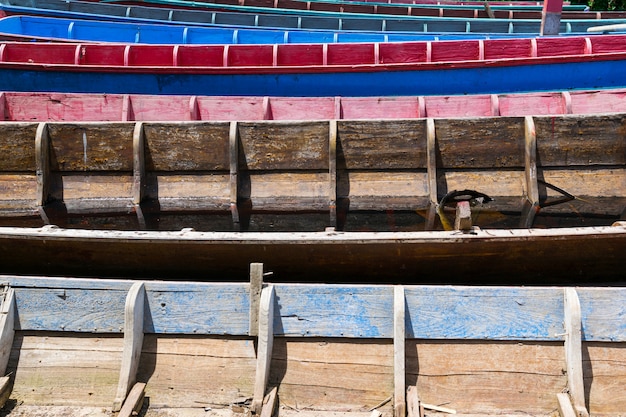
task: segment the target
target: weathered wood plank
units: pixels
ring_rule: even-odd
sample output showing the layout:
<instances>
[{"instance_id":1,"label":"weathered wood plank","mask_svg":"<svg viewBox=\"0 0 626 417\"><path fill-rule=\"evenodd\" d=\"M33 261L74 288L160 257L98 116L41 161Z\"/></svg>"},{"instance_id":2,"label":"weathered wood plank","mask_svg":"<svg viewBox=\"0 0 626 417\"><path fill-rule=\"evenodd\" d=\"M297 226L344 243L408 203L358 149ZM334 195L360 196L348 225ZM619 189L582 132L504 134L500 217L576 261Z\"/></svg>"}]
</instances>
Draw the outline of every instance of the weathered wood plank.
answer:
<instances>
[{"instance_id":1,"label":"weathered wood plank","mask_svg":"<svg viewBox=\"0 0 626 417\"><path fill-rule=\"evenodd\" d=\"M563 372L564 360L562 343L509 342L465 341L431 341L415 340L407 346L407 380L418 387L420 401L427 404L438 404L464 415L518 414L520 410L532 415L550 415L557 407L556 393L563 391L566 387L567 379Z\"/></svg>"},{"instance_id":2,"label":"weathered wood plank","mask_svg":"<svg viewBox=\"0 0 626 417\"><path fill-rule=\"evenodd\" d=\"M359 286L338 285L330 287L326 287L310 285L276 285L275 289L280 308L274 318L274 330L276 335L314 337L312 336L334 337L393 338L393 292L391 287Z\"/></svg>"},{"instance_id":3,"label":"weathered wood plank","mask_svg":"<svg viewBox=\"0 0 626 417\"><path fill-rule=\"evenodd\" d=\"M133 136L133 187L132 192L133 204L138 205L141 203L144 198L146 187L145 153L145 140L143 127L143 123L140 122L135 125Z\"/></svg>"},{"instance_id":4,"label":"weathered wood plank","mask_svg":"<svg viewBox=\"0 0 626 417\"><path fill-rule=\"evenodd\" d=\"M125 305L124 344L117 392L113 404L112 408L114 412L120 411L125 402L127 395L135 383L143 342L144 332L145 287L143 282L137 282L131 288L127 296Z\"/></svg>"},{"instance_id":5,"label":"weathered wood plank","mask_svg":"<svg viewBox=\"0 0 626 417\"><path fill-rule=\"evenodd\" d=\"M38 126L38 123L15 123L7 122L0 125L0 171L29 171L34 173L36 168L35 137Z\"/></svg>"},{"instance_id":6,"label":"weathered wood plank","mask_svg":"<svg viewBox=\"0 0 626 417\"><path fill-rule=\"evenodd\" d=\"M143 405L146 383L136 383L132 388L123 406L119 412L118 417L131 417L137 415Z\"/></svg>"},{"instance_id":7,"label":"weathered wood plank","mask_svg":"<svg viewBox=\"0 0 626 417\"><path fill-rule=\"evenodd\" d=\"M571 403L569 395L566 393L557 393L557 398L559 407L560 417L578 417L575 412Z\"/></svg>"},{"instance_id":8,"label":"weathered wood plank","mask_svg":"<svg viewBox=\"0 0 626 417\"><path fill-rule=\"evenodd\" d=\"M409 321L407 325L407 338L440 339L478 339L501 340L563 340L557 334L562 333L563 311L562 290L551 288L443 287L405 287Z\"/></svg>"},{"instance_id":9,"label":"weathered wood plank","mask_svg":"<svg viewBox=\"0 0 626 417\"><path fill-rule=\"evenodd\" d=\"M146 394L150 399L150 408L169 407L183 407L226 406L239 398L249 398L253 397L256 363L254 341L248 338L225 338L213 336L192 336L180 337L147 335L145 337L138 376L138 380L147 381Z\"/></svg>"},{"instance_id":10,"label":"weathered wood plank","mask_svg":"<svg viewBox=\"0 0 626 417\"><path fill-rule=\"evenodd\" d=\"M405 320L406 306L404 288L401 286L394 286L394 333L393 337L394 343L394 417L405 417L407 405L406 396L406 382L405 378L406 368L405 364L406 360L405 350L406 334L406 318Z\"/></svg>"},{"instance_id":11,"label":"weathered wood plank","mask_svg":"<svg viewBox=\"0 0 626 417\"><path fill-rule=\"evenodd\" d=\"M371 412L372 408L387 401L393 392L393 345L390 340L382 341L369 340L308 338L304 339L284 338L276 338L274 342L274 350L270 380L270 385L279 385L280 404L288 409L331 411ZM391 414L391 402L382 409Z\"/></svg>"},{"instance_id":12,"label":"weathered wood plank","mask_svg":"<svg viewBox=\"0 0 626 417\"><path fill-rule=\"evenodd\" d=\"M160 123L152 122L144 124L145 140L147 148L146 167L147 171L161 171L165 172L180 171L221 171L227 174L230 170L230 126L228 122L182 122Z\"/></svg>"},{"instance_id":13,"label":"weathered wood plank","mask_svg":"<svg viewBox=\"0 0 626 417\"><path fill-rule=\"evenodd\" d=\"M531 227L539 204L539 196L537 176L536 135L534 121L532 117L528 116L525 119L525 169L526 201L523 209L522 218L520 223L522 227Z\"/></svg>"},{"instance_id":14,"label":"weathered wood plank","mask_svg":"<svg viewBox=\"0 0 626 417\"><path fill-rule=\"evenodd\" d=\"M613 115L559 116L541 116L535 117L535 124L537 136L537 157L542 167L560 167L606 165L626 165L626 115L622 114Z\"/></svg>"},{"instance_id":15,"label":"weathered wood plank","mask_svg":"<svg viewBox=\"0 0 626 417\"><path fill-rule=\"evenodd\" d=\"M584 341L626 342L626 311L624 307L626 304L626 293L620 288L582 288L577 288L581 308L582 324L582 337Z\"/></svg>"},{"instance_id":16,"label":"weathered wood plank","mask_svg":"<svg viewBox=\"0 0 626 417\"><path fill-rule=\"evenodd\" d=\"M249 329L248 334L251 336L258 336L259 326L259 316L261 295L263 284L263 263L252 263L250 266L250 286L249 295L250 299L249 320Z\"/></svg>"},{"instance_id":17,"label":"weathered wood plank","mask_svg":"<svg viewBox=\"0 0 626 417\"><path fill-rule=\"evenodd\" d=\"M338 121L338 141L340 142L338 159L347 170L389 169L402 169L406 170L423 169L427 168L426 157L425 120L372 120L370 121Z\"/></svg>"},{"instance_id":18,"label":"weathered wood plank","mask_svg":"<svg viewBox=\"0 0 626 417\"><path fill-rule=\"evenodd\" d=\"M48 125L48 131L50 139L50 162L52 171L69 172L116 171L124 171L129 173L133 172L133 135L134 125L126 123L53 123Z\"/></svg>"},{"instance_id":19,"label":"weathered wood plank","mask_svg":"<svg viewBox=\"0 0 626 417\"><path fill-rule=\"evenodd\" d=\"M23 403L34 405L97 406L109 409L117 387L123 338L104 334L96 336L90 335L81 336L74 334L70 336L41 332L36 334L17 332L9 366L9 371L15 374L11 398Z\"/></svg>"},{"instance_id":20,"label":"weathered wood plank","mask_svg":"<svg viewBox=\"0 0 626 417\"><path fill-rule=\"evenodd\" d=\"M626 349L623 343L607 342L583 342L583 368L585 391L588 400L589 414L595 416L599 415L608 416L614 416L621 415L626 409L626 398L623 394L626 383Z\"/></svg>"},{"instance_id":21,"label":"weathered wood plank","mask_svg":"<svg viewBox=\"0 0 626 417\"><path fill-rule=\"evenodd\" d=\"M440 169L481 168L520 168L524 166L524 119L515 117L500 117L498 118L455 119L441 119L435 120L435 125Z\"/></svg>"}]
</instances>

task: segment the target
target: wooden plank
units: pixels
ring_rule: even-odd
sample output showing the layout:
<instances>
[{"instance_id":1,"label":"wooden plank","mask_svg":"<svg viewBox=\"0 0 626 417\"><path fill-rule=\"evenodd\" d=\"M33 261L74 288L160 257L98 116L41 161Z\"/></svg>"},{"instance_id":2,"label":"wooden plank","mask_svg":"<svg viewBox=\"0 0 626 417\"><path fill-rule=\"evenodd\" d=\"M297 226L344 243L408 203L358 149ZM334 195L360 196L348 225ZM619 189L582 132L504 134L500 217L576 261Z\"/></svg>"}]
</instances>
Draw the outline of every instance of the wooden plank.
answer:
<instances>
[{"instance_id":1,"label":"wooden plank","mask_svg":"<svg viewBox=\"0 0 626 417\"><path fill-rule=\"evenodd\" d=\"M478 168L519 168L524 166L524 119L515 117L500 117L496 118L450 119L439 119L435 121L437 141L441 164L440 169Z\"/></svg>"},{"instance_id":2,"label":"wooden plank","mask_svg":"<svg viewBox=\"0 0 626 417\"><path fill-rule=\"evenodd\" d=\"M394 417L405 417L407 404L405 396L406 389L405 372L405 349L406 329L405 312L406 306L404 292L404 287L395 285L394 290L394 385Z\"/></svg>"},{"instance_id":3,"label":"wooden plank","mask_svg":"<svg viewBox=\"0 0 626 417\"><path fill-rule=\"evenodd\" d=\"M565 317L564 321L565 333L565 355L567 371L569 395L570 395L574 409L579 417L585 417L589 416L585 403L585 391L582 362L582 323L580 302L575 288L564 288L564 313Z\"/></svg>"},{"instance_id":4,"label":"wooden plank","mask_svg":"<svg viewBox=\"0 0 626 417\"><path fill-rule=\"evenodd\" d=\"M531 340L554 341L561 340L557 334L562 332L563 300L561 290L554 288L541 288L453 287L434 286L430 287L405 287L407 303L407 314L410 319L407 329L407 337L412 338L439 339Z\"/></svg>"},{"instance_id":5,"label":"wooden plank","mask_svg":"<svg viewBox=\"0 0 626 417\"><path fill-rule=\"evenodd\" d=\"M238 338L218 336L194 335L183 336L163 335L150 335L145 336L138 379L147 382L146 394L150 399L150 408L192 407L203 411L203 406L215 409L226 407L239 398L251 398L253 394L256 364L255 343L249 338Z\"/></svg>"},{"instance_id":6,"label":"wooden plank","mask_svg":"<svg viewBox=\"0 0 626 417\"><path fill-rule=\"evenodd\" d=\"M0 376L5 376L13 344L15 332L15 293L13 289L7 286L8 287L4 287L2 303L0 310Z\"/></svg>"},{"instance_id":7,"label":"wooden plank","mask_svg":"<svg viewBox=\"0 0 626 417\"><path fill-rule=\"evenodd\" d=\"M557 397L560 415L562 417L578 417L573 407L568 394L566 393L557 393Z\"/></svg>"},{"instance_id":8,"label":"wooden plank","mask_svg":"<svg viewBox=\"0 0 626 417\"><path fill-rule=\"evenodd\" d=\"M622 342L626 342L626 312L623 307L626 303L626 294L619 288L581 288L576 289L580 301L582 324L582 336L584 341Z\"/></svg>"},{"instance_id":9,"label":"wooden plank","mask_svg":"<svg viewBox=\"0 0 626 417\"><path fill-rule=\"evenodd\" d=\"M263 284L263 263L252 263L250 266L250 310L249 330L248 334L251 336L258 336L259 324L260 301Z\"/></svg>"},{"instance_id":10,"label":"wooden plank","mask_svg":"<svg viewBox=\"0 0 626 417\"><path fill-rule=\"evenodd\" d=\"M114 412L120 411L127 397L127 395L136 382L137 375L143 342L144 317L145 301L146 294L145 287L143 282L138 282L130 288L127 298L125 308L124 343L120 375L117 392L112 407ZM134 407L132 405L130 412Z\"/></svg>"},{"instance_id":11,"label":"wooden plank","mask_svg":"<svg viewBox=\"0 0 626 417\"><path fill-rule=\"evenodd\" d=\"M530 415L550 415L556 408L555 394L566 388L567 379L563 372L563 343L526 341L516 342L501 342L454 340L413 340L407 346L407 379L414 382L419 390L419 400L426 404L441 405L448 409L457 410L459 414L476 416L499 415L516 415L522 410Z\"/></svg>"},{"instance_id":12,"label":"wooden plank","mask_svg":"<svg viewBox=\"0 0 626 417\"><path fill-rule=\"evenodd\" d=\"M424 414L418 394L416 386L409 386L407 390L407 417L423 417Z\"/></svg>"},{"instance_id":13,"label":"wooden plank","mask_svg":"<svg viewBox=\"0 0 626 417\"><path fill-rule=\"evenodd\" d=\"M118 417L130 417L134 416L138 414L142 407L145 393L146 383L136 383L132 388L123 406L119 411Z\"/></svg>"},{"instance_id":14,"label":"wooden plank","mask_svg":"<svg viewBox=\"0 0 626 417\"><path fill-rule=\"evenodd\" d=\"M254 413L260 414L262 410L266 391L269 378L274 338L274 331L273 326L275 295L274 288L271 284L262 290L259 314L258 346L257 351L257 364L254 391L252 402L252 409Z\"/></svg>"},{"instance_id":15,"label":"wooden plank","mask_svg":"<svg viewBox=\"0 0 626 417\"><path fill-rule=\"evenodd\" d=\"M65 334L42 332L16 332L14 347L9 365L9 371L14 373L14 380L12 398L21 403L36 405L79 406L84 407L95 406L111 410L111 399L115 396L119 375L119 370L123 339L117 335L101 334L95 335Z\"/></svg>"},{"instance_id":16,"label":"wooden plank","mask_svg":"<svg viewBox=\"0 0 626 417\"><path fill-rule=\"evenodd\" d=\"M626 399L622 393L626 382L626 352L622 343L608 342L583 342L583 373L585 377L586 396L590 415L605 415L609 416L620 415L626 408Z\"/></svg>"},{"instance_id":17,"label":"wooden plank","mask_svg":"<svg viewBox=\"0 0 626 417\"><path fill-rule=\"evenodd\" d=\"M270 391L265 397L263 407L259 417L272 417L277 404L277 395L278 387L273 387Z\"/></svg>"},{"instance_id":18,"label":"wooden plank","mask_svg":"<svg viewBox=\"0 0 626 417\"><path fill-rule=\"evenodd\" d=\"M390 340L318 338L275 338L270 385L280 385L279 391L281 410L295 409L303 411L313 409L318 411L335 412L349 411L353 412L367 412L369 416L375 408L387 415L393 415L392 400L394 374L393 345Z\"/></svg>"},{"instance_id":19,"label":"wooden plank","mask_svg":"<svg viewBox=\"0 0 626 417\"><path fill-rule=\"evenodd\" d=\"M393 338L393 295L390 287L335 285L331 287L325 287L310 285L280 284L275 286L276 297L280 302L280 315L274 315L274 331L276 335L315 337L313 336L332 337Z\"/></svg>"},{"instance_id":20,"label":"wooden plank","mask_svg":"<svg viewBox=\"0 0 626 417\"><path fill-rule=\"evenodd\" d=\"M11 380L9 376L5 376L0 378L0 407L4 407L11 394Z\"/></svg>"},{"instance_id":21,"label":"wooden plank","mask_svg":"<svg viewBox=\"0 0 626 417\"><path fill-rule=\"evenodd\" d=\"M626 115L622 114L601 115L553 116L554 117L540 116L534 118L537 137L537 157L543 167L564 167L583 166L616 165L622 166L626 165ZM562 152L565 148L569 152Z\"/></svg>"},{"instance_id":22,"label":"wooden plank","mask_svg":"<svg viewBox=\"0 0 626 417\"><path fill-rule=\"evenodd\" d=\"M563 7L563 0L545 0L543 6L541 21L541 27L540 31L541 35L558 35L560 27L561 14Z\"/></svg>"}]
</instances>

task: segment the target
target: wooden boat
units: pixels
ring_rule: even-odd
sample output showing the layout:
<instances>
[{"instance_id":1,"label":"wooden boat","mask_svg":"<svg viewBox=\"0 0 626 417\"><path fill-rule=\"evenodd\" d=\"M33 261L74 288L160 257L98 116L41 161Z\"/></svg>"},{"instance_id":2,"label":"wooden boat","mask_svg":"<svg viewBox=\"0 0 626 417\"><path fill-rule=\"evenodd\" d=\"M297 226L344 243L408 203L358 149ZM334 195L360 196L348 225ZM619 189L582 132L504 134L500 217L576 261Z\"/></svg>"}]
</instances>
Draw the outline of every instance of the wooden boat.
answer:
<instances>
[{"instance_id":1,"label":"wooden boat","mask_svg":"<svg viewBox=\"0 0 626 417\"><path fill-rule=\"evenodd\" d=\"M261 0L242 0L238 1L226 0L189 2L184 0L113 0L112 2L122 4L149 5L156 5L168 7L181 7L195 9L233 11L246 11L254 13L271 13L276 12L285 13L289 10L298 10L331 12L346 14L359 14L442 17L459 18L531 19L542 20L542 8L535 8L531 10L527 7L514 9L509 7L503 8L482 5L478 7L469 8L455 7L416 5L346 1L341 2L316 0L311 1L295 0L277 0L273 1ZM618 11L598 11L570 10L564 9L561 14L561 19L626 19L626 12Z\"/></svg>"},{"instance_id":2,"label":"wooden boat","mask_svg":"<svg viewBox=\"0 0 626 417\"><path fill-rule=\"evenodd\" d=\"M467 39L496 39L524 36L503 34L489 35L461 33L428 34L365 32L313 31L297 30L293 31L264 29L242 29L137 23L108 22L89 20L79 20L31 16L11 16L0 19L0 39L5 40L33 40L50 42L79 41L139 43L150 44L267 44L290 43L335 43L358 42L394 42Z\"/></svg>"},{"instance_id":3,"label":"wooden boat","mask_svg":"<svg viewBox=\"0 0 626 417\"><path fill-rule=\"evenodd\" d=\"M508 33L540 34L541 21L532 19L473 19L403 16L391 15L387 17L363 14L346 16L329 12L295 11L291 14L278 14L189 10L178 8L150 7L103 3L59 0L0 0L0 11L6 14L23 14L76 19L87 19L155 23L170 23L194 25L227 25L241 27L258 27L292 29L306 29L398 32L437 32ZM560 26L560 33L583 33L590 27L598 25L598 19L574 19L568 20L562 19ZM604 19L601 24L623 24L623 19Z\"/></svg>"},{"instance_id":4,"label":"wooden boat","mask_svg":"<svg viewBox=\"0 0 626 417\"><path fill-rule=\"evenodd\" d=\"M173 278L208 277L207 262L217 273L240 277L249 262L262 262L294 279L308 280L313 275L402 279L415 283L434 274L466 280L474 273L478 259L482 268L479 280L488 280L507 275L528 283L571 279L572 270L588 279L616 279L621 276L622 254L626 245L626 232L621 221L626 205L626 142L623 131L624 114L381 120L130 122L2 122L3 163L0 187L2 225L13 227L56 225L65 228L85 228L89 230L38 229L0 229L0 253L6 273L125 276L135 270L138 275Z\"/></svg>"},{"instance_id":5,"label":"wooden boat","mask_svg":"<svg viewBox=\"0 0 626 417\"><path fill-rule=\"evenodd\" d=\"M439 95L451 94L508 93L514 92L626 87L622 69L624 63L626 39L623 35L610 36L537 38L400 43L237 45L138 45L110 44L0 43L0 91L36 91L159 94L310 96Z\"/></svg>"},{"instance_id":6,"label":"wooden boat","mask_svg":"<svg viewBox=\"0 0 626 417\"><path fill-rule=\"evenodd\" d=\"M3 373L10 384L4 391L16 415L109 416L113 410L120 410L120 416L130 416L134 407L149 416L239 416L255 410L257 415L301 416L395 416L414 415L448 415L453 412L460 416L519 415L520 410L530 415L567 415L591 413L595 416L620 416L626 406L623 395L626 333L623 306L626 299L625 288L579 287L478 287L362 285L302 285L261 282L257 274L265 271L254 264L251 282L207 283L72 279L2 276L5 287L2 325Z\"/></svg>"}]
</instances>

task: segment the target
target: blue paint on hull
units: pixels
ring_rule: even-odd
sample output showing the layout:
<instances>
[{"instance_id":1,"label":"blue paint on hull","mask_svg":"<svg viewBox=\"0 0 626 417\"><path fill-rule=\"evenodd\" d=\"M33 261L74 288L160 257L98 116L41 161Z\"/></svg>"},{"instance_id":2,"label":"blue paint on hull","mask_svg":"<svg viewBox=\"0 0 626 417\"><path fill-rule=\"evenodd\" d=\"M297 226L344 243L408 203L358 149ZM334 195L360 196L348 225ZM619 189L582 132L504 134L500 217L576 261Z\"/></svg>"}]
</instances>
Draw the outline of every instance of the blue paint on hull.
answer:
<instances>
[{"instance_id":1,"label":"blue paint on hull","mask_svg":"<svg viewBox=\"0 0 626 417\"><path fill-rule=\"evenodd\" d=\"M129 94L285 96L372 96L395 95L451 95L585 89L594 89L626 87L626 60L582 62L470 68L456 68L425 70L318 73L265 74L213 74L98 72L84 72L49 70L29 70L0 68L0 91L52 91L59 92Z\"/></svg>"}]
</instances>

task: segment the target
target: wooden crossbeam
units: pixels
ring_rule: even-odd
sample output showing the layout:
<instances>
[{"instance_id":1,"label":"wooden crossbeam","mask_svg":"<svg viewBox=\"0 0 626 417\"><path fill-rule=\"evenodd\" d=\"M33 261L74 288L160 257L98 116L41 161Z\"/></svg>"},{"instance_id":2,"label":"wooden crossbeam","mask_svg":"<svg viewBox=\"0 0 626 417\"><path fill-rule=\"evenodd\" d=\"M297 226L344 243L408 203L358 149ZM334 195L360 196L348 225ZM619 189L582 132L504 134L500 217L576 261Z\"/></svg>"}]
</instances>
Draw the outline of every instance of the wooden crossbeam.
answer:
<instances>
[{"instance_id":1,"label":"wooden crossbeam","mask_svg":"<svg viewBox=\"0 0 626 417\"><path fill-rule=\"evenodd\" d=\"M123 353L117 392L113 405L113 412L120 411L130 389L135 383L143 343L144 331L143 333L144 317L145 295L145 287L143 282L136 282L130 289L126 298L125 313L124 338Z\"/></svg>"},{"instance_id":2,"label":"wooden crossbeam","mask_svg":"<svg viewBox=\"0 0 626 417\"><path fill-rule=\"evenodd\" d=\"M257 357L256 376L252 404L253 413L260 414L262 410L270 369L273 345L273 330L274 302L275 294L274 287L270 285L262 289L259 313L259 323L258 340Z\"/></svg>"},{"instance_id":3,"label":"wooden crossbeam","mask_svg":"<svg viewBox=\"0 0 626 417\"><path fill-rule=\"evenodd\" d=\"M565 318L564 322L565 326L565 352L569 394L577 417L588 417L589 415L585 405L584 383L582 365L582 323L580 302L575 288L565 288L564 293Z\"/></svg>"}]
</instances>

